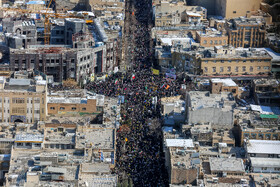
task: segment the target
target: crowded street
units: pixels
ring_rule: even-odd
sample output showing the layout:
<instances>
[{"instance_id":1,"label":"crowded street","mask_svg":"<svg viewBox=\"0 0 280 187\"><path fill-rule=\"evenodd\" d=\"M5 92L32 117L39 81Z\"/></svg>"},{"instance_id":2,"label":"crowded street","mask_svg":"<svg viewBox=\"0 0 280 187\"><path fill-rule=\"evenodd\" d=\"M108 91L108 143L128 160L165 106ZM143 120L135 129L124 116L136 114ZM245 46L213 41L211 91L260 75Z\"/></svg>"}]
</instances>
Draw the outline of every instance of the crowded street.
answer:
<instances>
[{"instance_id":1,"label":"crowded street","mask_svg":"<svg viewBox=\"0 0 280 187\"><path fill-rule=\"evenodd\" d=\"M129 60L129 69L123 73L117 73L110 76L103 82L93 82L87 85L87 89L96 93L112 97L124 96L124 101L121 112L121 125L117 133L117 156L116 171L119 176L119 181L127 179L132 180L134 186L168 186L168 177L167 172L164 166L164 157L162 151L162 138L160 114L160 98L164 97L175 96L179 94L182 79L175 80L166 78L161 74L153 74L151 67L153 66L152 55L152 48L150 34L152 23L151 8L151 1L129 1L133 3L134 11L129 10L128 16L133 16L126 19L131 21L125 33L132 45L127 45L125 61Z\"/></svg>"}]
</instances>

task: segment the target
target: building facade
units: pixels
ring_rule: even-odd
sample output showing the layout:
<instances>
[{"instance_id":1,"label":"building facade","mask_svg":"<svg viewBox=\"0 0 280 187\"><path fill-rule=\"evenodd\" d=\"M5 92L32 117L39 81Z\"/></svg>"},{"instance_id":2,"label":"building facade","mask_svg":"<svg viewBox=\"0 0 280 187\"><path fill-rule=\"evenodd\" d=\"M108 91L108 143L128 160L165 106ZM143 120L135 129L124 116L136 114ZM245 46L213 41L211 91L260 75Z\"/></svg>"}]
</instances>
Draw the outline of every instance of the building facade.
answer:
<instances>
[{"instance_id":1,"label":"building facade","mask_svg":"<svg viewBox=\"0 0 280 187\"><path fill-rule=\"evenodd\" d=\"M246 48L251 47L260 47L264 46L265 42L266 31L265 30L265 21L261 18L236 18L226 23L228 24L227 25L227 30L229 39L228 44L233 46L236 47L242 47Z\"/></svg>"},{"instance_id":2,"label":"building facade","mask_svg":"<svg viewBox=\"0 0 280 187\"><path fill-rule=\"evenodd\" d=\"M1 81L0 98L1 110L0 121L10 123L16 122L33 123L38 121L42 121L46 119L47 109L46 105L47 101L47 92L46 81L42 80L37 80L37 81L29 79L15 79L11 78L10 80L2 79Z\"/></svg>"}]
</instances>

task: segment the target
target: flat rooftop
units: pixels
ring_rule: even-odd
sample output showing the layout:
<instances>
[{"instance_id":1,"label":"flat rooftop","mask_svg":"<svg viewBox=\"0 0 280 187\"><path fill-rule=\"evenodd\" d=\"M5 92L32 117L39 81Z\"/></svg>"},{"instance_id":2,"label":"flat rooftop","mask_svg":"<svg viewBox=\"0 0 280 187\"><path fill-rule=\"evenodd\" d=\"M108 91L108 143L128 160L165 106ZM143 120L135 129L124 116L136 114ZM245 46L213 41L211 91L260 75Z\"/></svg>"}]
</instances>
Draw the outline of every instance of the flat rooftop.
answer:
<instances>
[{"instance_id":1,"label":"flat rooftop","mask_svg":"<svg viewBox=\"0 0 280 187\"><path fill-rule=\"evenodd\" d=\"M221 83L224 85L222 86L227 86L231 87L238 86L233 80L228 78L226 79L214 78L216 79L211 79L211 82L214 83Z\"/></svg>"},{"instance_id":2,"label":"flat rooftop","mask_svg":"<svg viewBox=\"0 0 280 187\"><path fill-rule=\"evenodd\" d=\"M222 110L228 111L232 110L235 103L234 99L231 93L226 93L222 92L221 94L210 94L210 92L208 91L191 91L189 92L190 100L190 105L192 110L198 110L204 108L219 108Z\"/></svg>"},{"instance_id":3,"label":"flat rooftop","mask_svg":"<svg viewBox=\"0 0 280 187\"><path fill-rule=\"evenodd\" d=\"M191 139L167 139L165 140L166 142L166 146L169 147L185 147L192 148L194 147L193 140Z\"/></svg>"},{"instance_id":4,"label":"flat rooftop","mask_svg":"<svg viewBox=\"0 0 280 187\"><path fill-rule=\"evenodd\" d=\"M247 145L247 152L250 153L268 154L280 154L280 141L268 140L248 140Z\"/></svg>"},{"instance_id":5,"label":"flat rooftop","mask_svg":"<svg viewBox=\"0 0 280 187\"><path fill-rule=\"evenodd\" d=\"M216 171L221 172L241 172L245 173L245 169L243 164L243 160L238 158L230 157L232 158L218 158L212 157L214 158L209 158L210 168L210 170L216 172Z\"/></svg>"}]
</instances>

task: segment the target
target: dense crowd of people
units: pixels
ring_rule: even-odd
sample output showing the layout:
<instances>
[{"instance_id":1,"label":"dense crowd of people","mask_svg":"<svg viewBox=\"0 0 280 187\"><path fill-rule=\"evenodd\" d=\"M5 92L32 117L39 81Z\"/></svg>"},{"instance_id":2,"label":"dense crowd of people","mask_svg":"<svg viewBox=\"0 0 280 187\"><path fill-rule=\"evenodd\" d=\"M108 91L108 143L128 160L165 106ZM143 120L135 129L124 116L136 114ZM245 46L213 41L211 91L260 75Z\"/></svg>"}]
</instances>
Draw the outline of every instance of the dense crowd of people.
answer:
<instances>
[{"instance_id":1,"label":"dense crowd of people","mask_svg":"<svg viewBox=\"0 0 280 187\"><path fill-rule=\"evenodd\" d=\"M150 43L151 41L150 34L151 28L149 15L152 7L148 0L135 1L135 14L137 23L130 26L135 27L134 32L129 36L135 47L129 50L132 69L124 73L117 73L110 76L103 82L93 82L87 85L86 88L97 93L112 97L124 96L124 101L121 112L121 125L117 135L117 156L116 169L120 179L127 177L132 179L134 186L168 186L168 178L166 170L164 166L164 160L162 150L162 143L160 117L160 98L179 95L180 87L179 81L167 78L164 75L155 73L151 70L152 64L152 55Z\"/></svg>"}]
</instances>

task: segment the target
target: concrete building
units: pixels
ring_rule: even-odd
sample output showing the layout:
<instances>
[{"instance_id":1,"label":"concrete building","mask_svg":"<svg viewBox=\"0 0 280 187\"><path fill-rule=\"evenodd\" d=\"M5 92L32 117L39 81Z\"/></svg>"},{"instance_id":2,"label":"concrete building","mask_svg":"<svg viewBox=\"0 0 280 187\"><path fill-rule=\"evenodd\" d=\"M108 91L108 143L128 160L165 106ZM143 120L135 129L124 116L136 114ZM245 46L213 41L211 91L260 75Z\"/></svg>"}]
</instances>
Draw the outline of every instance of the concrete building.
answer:
<instances>
[{"instance_id":1,"label":"concrete building","mask_svg":"<svg viewBox=\"0 0 280 187\"><path fill-rule=\"evenodd\" d=\"M234 147L235 145L235 140L232 130L216 130L218 131L214 131L212 137L212 145L218 147L221 145L226 145L226 147Z\"/></svg>"},{"instance_id":2,"label":"concrete building","mask_svg":"<svg viewBox=\"0 0 280 187\"><path fill-rule=\"evenodd\" d=\"M232 158L211 158L209 159L211 174L220 177L226 177L229 175L233 176L235 175L239 175L241 176L245 174L245 168L243 162L243 160L239 158L235 158L231 157Z\"/></svg>"},{"instance_id":3,"label":"concrete building","mask_svg":"<svg viewBox=\"0 0 280 187\"><path fill-rule=\"evenodd\" d=\"M245 142L245 146L244 146L247 152L247 157L250 158L254 157L265 158L279 158L280 150L280 141L268 140L249 140Z\"/></svg>"},{"instance_id":4,"label":"concrete building","mask_svg":"<svg viewBox=\"0 0 280 187\"><path fill-rule=\"evenodd\" d=\"M76 91L71 91L71 93L68 91L55 92L51 92L48 96L48 101L47 105L48 111L48 115L55 116L76 116L88 114L97 114L103 112L104 96L100 95L93 96L86 94L82 90Z\"/></svg>"},{"instance_id":5,"label":"concrete building","mask_svg":"<svg viewBox=\"0 0 280 187\"><path fill-rule=\"evenodd\" d=\"M195 142L200 142L198 143L202 146L207 146L205 145L211 146L212 144L213 135L213 131L211 127L211 124L199 124L195 125L191 125L189 130L191 137Z\"/></svg>"},{"instance_id":6,"label":"concrete building","mask_svg":"<svg viewBox=\"0 0 280 187\"><path fill-rule=\"evenodd\" d=\"M212 94L220 94L222 92L231 92L235 98L239 93L237 92L239 91L238 86L232 79L221 79L218 78L214 79L210 79L210 89Z\"/></svg>"},{"instance_id":7,"label":"concrete building","mask_svg":"<svg viewBox=\"0 0 280 187\"><path fill-rule=\"evenodd\" d=\"M155 24L156 27L175 26L199 25L201 24L201 22L206 20L207 11L204 7L196 6L186 6L183 2L171 3L164 1L160 2L162 3L156 5L154 10Z\"/></svg>"},{"instance_id":8,"label":"concrete building","mask_svg":"<svg viewBox=\"0 0 280 187\"><path fill-rule=\"evenodd\" d=\"M280 159L278 158L250 158L252 170L252 172L257 173L280 173Z\"/></svg>"},{"instance_id":9,"label":"concrete building","mask_svg":"<svg viewBox=\"0 0 280 187\"><path fill-rule=\"evenodd\" d=\"M29 10L31 10L35 12L37 11L44 10L46 8L45 1L39 0L35 1L32 1L26 2L26 8Z\"/></svg>"},{"instance_id":10,"label":"concrete building","mask_svg":"<svg viewBox=\"0 0 280 187\"><path fill-rule=\"evenodd\" d=\"M207 49L199 49L195 51L191 51L177 50L172 53L172 65L179 70L187 71L191 74L208 76L212 76L211 77L220 75L227 76L232 75L230 76L252 75L256 76L265 74L266 75L271 72L271 61L272 57L265 51L260 51L253 49L236 49L232 47L228 47L216 46L213 51L213 48ZM179 68L183 66L185 68Z\"/></svg>"},{"instance_id":11,"label":"concrete building","mask_svg":"<svg viewBox=\"0 0 280 187\"><path fill-rule=\"evenodd\" d=\"M246 48L251 47L263 47L265 44L266 35L265 26L265 22L263 18L244 18L240 17L231 20L227 22L226 27L229 39L229 40L228 44L233 46L236 47L242 47Z\"/></svg>"},{"instance_id":12,"label":"concrete building","mask_svg":"<svg viewBox=\"0 0 280 187\"><path fill-rule=\"evenodd\" d=\"M66 46L60 46L55 45L51 46L37 46L33 48L22 50L10 50L10 70L15 71L19 70L23 70L34 69L42 72L48 75L52 75L55 82L61 82L66 79L71 78L77 80L77 81L90 79L89 78L92 73L103 72L103 66L106 66L106 59L104 54L106 54L106 50L105 46L101 46L94 48L86 48L88 49L80 48L75 49L71 48L67 48Z\"/></svg>"},{"instance_id":13,"label":"concrete building","mask_svg":"<svg viewBox=\"0 0 280 187\"><path fill-rule=\"evenodd\" d=\"M253 84L252 86L254 95L254 99L256 103L256 104L260 105L275 106L280 106L280 84L278 80L274 79L255 79L257 80L253 80Z\"/></svg>"},{"instance_id":14,"label":"concrete building","mask_svg":"<svg viewBox=\"0 0 280 187\"><path fill-rule=\"evenodd\" d=\"M7 18L3 20L3 31L5 32L4 37L5 35L5 42L8 47L17 49L26 48L31 45L36 45L37 43L37 32L35 22L34 20L22 21L24 20L16 20L12 18Z\"/></svg>"},{"instance_id":15,"label":"concrete building","mask_svg":"<svg viewBox=\"0 0 280 187\"><path fill-rule=\"evenodd\" d=\"M186 109L188 121L189 124L197 124L211 123L213 129L228 129L232 128L233 122L233 109L235 106L235 102L233 97L231 93L211 94L208 92L190 91L187 95L186 101L187 105Z\"/></svg>"},{"instance_id":16,"label":"concrete building","mask_svg":"<svg viewBox=\"0 0 280 187\"><path fill-rule=\"evenodd\" d=\"M14 78L6 79L2 77L0 86L1 88L0 92L1 108L1 121L11 123L16 122L33 123L39 121L45 120L47 112L47 86L45 80L37 79L38 80L30 79L16 79Z\"/></svg>"},{"instance_id":17,"label":"concrete building","mask_svg":"<svg viewBox=\"0 0 280 187\"><path fill-rule=\"evenodd\" d=\"M172 125L183 123L185 122L186 113L185 115L185 101L179 98L181 97L178 96L176 97L171 97L161 98L162 111L162 115L164 119L164 124L167 125Z\"/></svg>"},{"instance_id":18,"label":"concrete building","mask_svg":"<svg viewBox=\"0 0 280 187\"><path fill-rule=\"evenodd\" d=\"M224 46L228 45L228 37L225 33L221 31L217 31L217 30L213 28L211 29L207 29L203 32L201 31L197 31L196 34L196 39L200 46L205 47L213 47L218 45L222 45Z\"/></svg>"},{"instance_id":19,"label":"concrete building","mask_svg":"<svg viewBox=\"0 0 280 187\"><path fill-rule=\"evenodd\" d=\"M240 17L241 16L245 16L252 11L256 11L260 9L260 5L262 0L216 0L215 4L216 8L215 10L217 15L221 16L227 19L232 18Z\"/></svg>"},{"instance_id":20,"label":"concrete building","mask_svg":"<svg viewBox=\"0 0 280 187\"><path fill-rule=\"evenodd\" d=\"M185 149L181 149L169 148L168 167L169 179L169 183L172 184L194 184L196 181L200 172L201 164L199 157L199 156L200 155L195 152L190 152L189 150Z\"/></svg>"}]
</instances>

